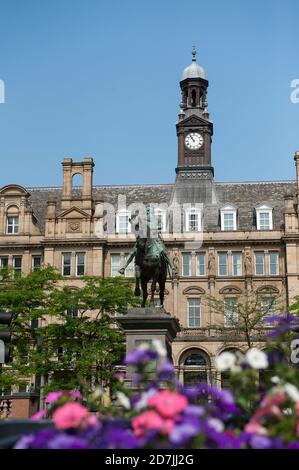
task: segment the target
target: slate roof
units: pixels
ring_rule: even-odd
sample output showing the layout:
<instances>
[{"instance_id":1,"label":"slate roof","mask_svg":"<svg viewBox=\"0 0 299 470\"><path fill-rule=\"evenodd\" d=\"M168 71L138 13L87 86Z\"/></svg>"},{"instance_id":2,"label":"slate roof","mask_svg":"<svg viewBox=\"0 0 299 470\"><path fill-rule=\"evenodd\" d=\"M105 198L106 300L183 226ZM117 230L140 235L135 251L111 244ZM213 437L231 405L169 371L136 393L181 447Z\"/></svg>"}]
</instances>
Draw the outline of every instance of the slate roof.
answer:
<instances>
[{"instance_id":1,"label":"slate roof","mask_svg":"<svg viewBox=\"0 0 299 470\"><path fill-rule=\"evenodd\" d=\"M296 185L294 181L271 182L253 182L231 183L215 182L215 191L217 202L210 204L205 204L204 209L204 216L205 230L220 230L219 223L219 208L228 203L237 207L238 213L238 229L246 231L255 229L255 208L262 203L266 203L273 207L273 229L280 230L283 224L284 194L295 194L296 190ZM93 196L116 206L119 195L126 195L127 205L137 202L152 203L169 203L173 192L174 186L173 184L155 185L93 186ZM39 227L43 230L48 198L51 195L55 195L57 199L57 207L59 211L62 188L26 188L30 194L29 200ZM80 190L73 190L79 194Z\"/></svg>"}]
</instances>

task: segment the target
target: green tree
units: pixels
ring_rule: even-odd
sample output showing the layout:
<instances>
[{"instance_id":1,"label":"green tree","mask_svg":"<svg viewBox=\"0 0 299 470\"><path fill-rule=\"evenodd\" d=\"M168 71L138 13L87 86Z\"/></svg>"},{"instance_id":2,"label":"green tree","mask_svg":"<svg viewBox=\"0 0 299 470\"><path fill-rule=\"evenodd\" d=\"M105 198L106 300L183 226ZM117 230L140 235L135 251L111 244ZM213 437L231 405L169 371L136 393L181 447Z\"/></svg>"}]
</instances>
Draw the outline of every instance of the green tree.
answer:
<instances>
[{"instance_id":1,"label":"green tree","mask_svg":"<svg viewBox=\"0 0 299 470\"><path fill-rule=\"evenodd\" d=\"M0 309L12 311L13 317L11 348L13 360L11 366L3 368L0 380L0 387L7 388L33 375L37 377L37 383L45 384L47 389L65 389L76 388L84 392L90 391L93 385L99 384L113 388L114 378L113 366L120 361L124 353L124 337L117 323L117 314L126 313L128 306L136 303L132 291L131 281L122 277L110 278L83 277L84 285L79 289L70 287L51 266L35 270L26 276L15 276L12 271L3 271L0 286Z\"/></svg>"},{"instance_id":2,"label":"green tree","mask_svg":"<svg viewBox=\"0 0 299 470\"><path fill-rule=\"evenodd\" d=\"M246 291L243 295L221 299L211 296L207 298L207 303L211 310L216 321L208 326L215 330L223 337L223 341L230 343L237 340L242 340L247 344L248 348L252 347L254 342L265 340L265 333L267 325L267 317L283 311L285 307L283 301L279 295L273 296L272 291L264 288L262 292L256 290Z\"/></svg>"}]
</instances>

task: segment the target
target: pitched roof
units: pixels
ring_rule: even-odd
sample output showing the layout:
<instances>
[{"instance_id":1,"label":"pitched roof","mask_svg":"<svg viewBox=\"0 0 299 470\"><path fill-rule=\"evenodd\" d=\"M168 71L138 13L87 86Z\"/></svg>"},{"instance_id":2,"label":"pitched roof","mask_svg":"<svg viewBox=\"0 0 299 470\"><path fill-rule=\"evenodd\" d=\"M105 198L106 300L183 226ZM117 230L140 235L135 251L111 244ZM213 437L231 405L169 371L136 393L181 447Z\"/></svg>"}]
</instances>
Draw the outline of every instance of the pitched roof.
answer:
<instances>
[{"instance_id":1,"label":"pitched roof","mask_svg":"<svg viewBox=\"0 0 299 470\"><path fill-rule=\"evenodd\" d=\"M284 198L285 194L295 194L296 190L296 185L294 181L270 182L239 182L233 183L215 182L214 187L216 198L215 202L204 205L204 218L205 230L220 230L219 223L219 209L224 205L228 203L232 204L237 207L238 213L238 229L243 230L250 230L255 229L255 208L262 203L267 203L273 207L273 228L277 230L282 228L283 220ZM118 196L125 196L127 205L138 202L147 204L152 203L169 203L173 192L174 184L159 184L151 185L144 185L94 186L93 191L94 198L99 198L105 202L117 206ZM38 221L39 226L43 230L48 198L51 195L55 195L57 199L57 207L59 213L62 188L27 188L30 194L29 200L34 213ZM80 194L80 189L74 189L74 192Z\"/></svg>"}]
</instances>

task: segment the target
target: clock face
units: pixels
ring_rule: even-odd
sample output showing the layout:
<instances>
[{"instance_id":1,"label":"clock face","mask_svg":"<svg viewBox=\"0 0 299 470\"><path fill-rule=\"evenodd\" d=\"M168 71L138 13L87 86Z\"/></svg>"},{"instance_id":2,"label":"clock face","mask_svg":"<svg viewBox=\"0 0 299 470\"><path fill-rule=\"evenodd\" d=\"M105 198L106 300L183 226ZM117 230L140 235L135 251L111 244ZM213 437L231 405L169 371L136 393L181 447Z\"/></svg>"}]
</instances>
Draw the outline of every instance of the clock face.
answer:
<instances>
[{"instance_id":1,"label":"clock face","mask_svg":"<svg viewBox=\"0 0 299 470\"><path fill-rule=\"evenodd\" d=\"M186 147L192 150L196 150L200 148L203 144L204 139L203 138L201 134L197 133L190 133L186 136L185 141L185 143Z\"/></svg>"}]
</instances>

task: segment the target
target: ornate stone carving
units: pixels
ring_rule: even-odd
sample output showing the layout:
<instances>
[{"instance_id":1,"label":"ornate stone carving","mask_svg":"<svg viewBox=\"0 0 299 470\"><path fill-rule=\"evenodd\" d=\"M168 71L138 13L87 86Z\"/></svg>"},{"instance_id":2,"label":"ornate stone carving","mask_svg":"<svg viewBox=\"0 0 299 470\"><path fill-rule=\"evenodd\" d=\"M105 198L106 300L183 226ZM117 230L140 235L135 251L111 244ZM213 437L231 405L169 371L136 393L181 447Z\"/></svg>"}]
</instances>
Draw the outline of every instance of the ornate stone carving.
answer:
<instances>
[{"instance_id":1,"label":"ornate stone carving","mask_svg":"<svg viewBox=\"0 0 299 470\"><path fill-rule=\"evenodd\" d=\"M75 233L81 232L81 221L69 221L68 224L68 232Z\"/></svg>"}]
</instances>

